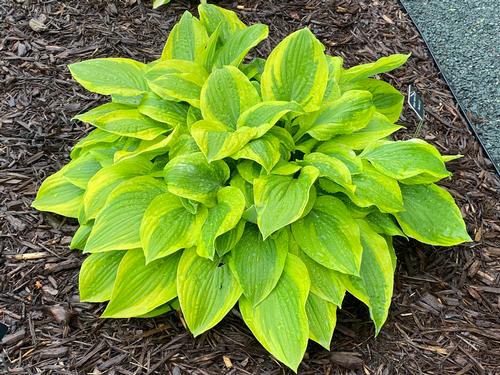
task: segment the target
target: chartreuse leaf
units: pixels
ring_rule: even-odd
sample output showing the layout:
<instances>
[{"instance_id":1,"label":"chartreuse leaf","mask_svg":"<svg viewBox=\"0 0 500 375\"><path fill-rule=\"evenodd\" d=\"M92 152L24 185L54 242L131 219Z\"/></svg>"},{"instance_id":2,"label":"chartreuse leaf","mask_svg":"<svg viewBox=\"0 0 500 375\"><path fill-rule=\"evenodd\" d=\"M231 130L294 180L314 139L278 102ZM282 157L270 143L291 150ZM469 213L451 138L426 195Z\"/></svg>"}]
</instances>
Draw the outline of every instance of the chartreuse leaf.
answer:
<instances>
[{"instance_id":1,"label":"chartreuse leaf","mask_svg":"<svg viewBox=\"0 0 500 375\"><path fill-rule=\"evenodd\" d=\"M358 90L352 90L345 93L339 98L322 107L319 111L298 118L300 129L298 133L293 137L297 141L302 135L306 133L318 140L325 141L331 139L334 135L343 134L349 134L357 130L364 128L369 122L375 111L372 101L372 96L370 92Z\"/></svg>"},{"instance_id":2,"label":"chartreuse leaf","mask_svg":"<svg viewBox=\"0 0 500 375\"><path fill-rule=\"evenodd\" d=\"M163 5L165 5L171 2L169 1L171 0L154 0L153 3L153 9L155 9Z\"/></svg>"},{"instance_id":3,"label":"chartreuse leaf","mask_svg":"<svg viewBox=\"0 0 500 375\"><path fill-rule=\"evenodd\" d=\"M313 152L304 156L304 161L302 162L306 165L311 165L317 168L320 173L320 177L325 177L332 181L349 190L354 191L355 189L354 185L352 185L352 180L349 168L340 160L332 156L317 152Z\"/></svg>"},{"instance_id":4,"label":"chartreuse leaf","mask_svg":"<svg viewBox=\"0 0 500 375\"><path fill-rule=\"evenodd\" d=\"M309 326L309 338L321 345L327 350L330 350L330 345L336 323L336 314L337 306L312 293L310 293L307 300L306 306L306 310Z\"/></svg>"},{"instance_id":5,"label":"chartreuse leaf","mask_svg":"<svg viewBox=\"0 0 500 375\"><path fill-rule=\"evenodd\" d=\"M380 58L376 62L359 65L353 67L343 71L341 78L341 84L351 83L357 81L379 74L391 71L401 66L406 62L410 55L395 54L390 56Z\"/></svg>"},{"instance_id":6,"label":"chartreuse leaf","mask_svg":"<svg viewBox=\"0 0 500 375\"><path fill-rule=\"evenodd\" d=\"M229 39L225 42L218 52L215 61L214 67L219 68L227 65L238 66L250 50L252 48L256 46L268 36L268 26L261 24L256 24L237 31L230 35Z\"/></svg>"},{"instance_id":7,"label":"chartreuse leaf","mask_svg":"<svg viewBox=\"0 0 500 375\"><path fill-rule=\"evenodd\" d=\"M390 84L380 80L369 78L357 81L352 84L343 85L342 88L344 91L351 90L365 90L371 92L373 97L373 103L378 113L385 115L391 123L397 122L401 114L404 102L404 96Z\"/></svg>"},{"instance_id":8,"label":"chartreuse leaf","mask_svg":"<svg viewBox=\"0 0 500 375\"><path fill-rule=\"evenodd\" d=\"M288 254L283 272L276 286L266 298L255 307L251 300L242 295L239 305L241 313L245 322L260 343L279 360L296 372L306 350L309 333L309 327L306 309L306 303L309 292L309 276L306 268L299 258L292 254Z\"/></svg>"},{"instance_id":9,"label":"chartreuse leaf","mask_svg":"<svg viewBox=\"0 0 500 375\"><path fill-rule=\"evenodd\" d=\"M238 151L232 155L232 158L237 159L247 159L252 160L264 167L267 172L271 171L273 167L277 164L281 157L280 146L280 139L275 136L270 130L269 132L257 139L251 141Z\"/></svg>"},{"instance_id":10,"label":"chartreuse leaf","mask_svg":"<svg viewBox=\"0 0 500 375\"><path fill-rule=\"evenodd\" d=\"M261 58L254 58L252 61L247 64L245 63L241 63L239 67L239 68L249 79L253 79L259 82L264 69L265 64L266 60Z\"/></svg>"},{"instance_id":11,"label":"chartreuse leaf","mask_svg":"<svg viewBox=\"0 0 500 375\"><path fill-rule=\"evenodd\" d=\"M213 259L215 254L216 239L223 234L234 228L240 220L245 207L245 198L242 192L236 187L227 186L217 191L217 204L208 209L207 218L201 229L197 244L197 251L198 255L206 258Z\"/></svg>"},{"instance_id":12,"label":"chartreuse leaf","mask_svg":"<svg viewBox=\"0 0 500 375\"><path fill-rule=\"evenodd\" d=\"M45 179L39 189L36 197L31 206L40 211L47 211L68 217L78 218L78 217L83 198L84 190L76 186L64 178L62 171L60 171Z\"/></svg>"},{"instance_id":13,"label":"chartreuse leaf","mask_svg":"<svg viewBox=\"0 0 500 375\"><path fill-rule=\"evenodd\" d=\"M179 22L172 28L162 53L161 60L169 60L174 59L194 61L202 52L208 39L207 31L200 21L190 13L187 10L182 16Z\"/></svg>"},{"instance_id":14,"label":"chartreuse leaf","mask_svg":"<svg viewBox=\"0 0 500 375\"><path fill-rule=\"evenodd\" d=\"M315 261L328 268L342 272L347 274L358 275L361 262L362 252L359 229L356 223L343 203L338 199L332 196L319 196L316 200L311 212L308 215L292 224L291 226L295 241L304 252Z\"/></svg>"},{"instance_id":15,"label":"chartreuse leaf","mask_svg":"<svg viewBox=\"0 0 500 375\"><path fill-rule=\"evenodd\" d=\"M229 264L234 274L242 288L244 296L255 306L267 297L275 287L282 273L288 253L288 235L287 231L283 230L264 240L256 225L248 224L240 240L232 250Z\"/></svg>"},{"instance_id":16,"label":"chartreuse leaf","mask_svg":"<svg viewBox=\"0 0 500 375\"><path fill-rule=\"evenodd\" d=\"M324 95L323 99L323 103L325 104L337 99L341 96L341 92L339 84L341 75L343 70L343 61L342 57L337 56L333 57L328 55L326 56L327 60L329 69L327 86Z\"/></svg>"},{"instance_id":17,"label":"chartreuse leaf","mask_svg":"<svg viewBox=\"0 0 500 375\"><path fill-rule=\"evenodd\" d=\"M391 236L401 236L406 237L405 235L395 222L392 215L388 214L375 210L367 215L365 218L370 225L377 233L386 235Z\"/></svg>"},{"instance_id":18,"label":"chartreuse leaf","mask_svg":"<svg viewBox=\"0 0 500 375\"><path fill-rule=\"evenodd\" d=\"M97 119L105 115L112 113L116 111L133 109L133 107L126 105L110 102L96 107L86 112L77 115L72 118L95 126ZM95 139L92 136L90 139L91 143L95 143L102 142L99 138ZM101 132L100 136L104 138L104 134L111 134L107 132ZM88 145L80 145L80 147ZM106 138L110 136L106 136ZM117 138L115 135L115 139Z\"/></svg>"},{"instance_id":19,"label":"chartreuse leaf","mask_svg":"<svg viewBox=\"0 0 500 375\"><path fill-rule=\"evenodd\" d=\"M161 98L152 92L148 92L142 99L138 107L138 111L142 114L152 119L169 125L174 128L176 127L185 125L189 106L184 103L166 100Z\"/></svg>"},{"instance_id":20,"label":"chartreuse leaf","mask_svg":"<svg viewBox=\"0 0 500 375\"><path fill-rule=\"evenodd\" d=\"M85 246L86 242L91 231L93 226L93 222L92 224L81 224L73 236L72 240L70 244L70 249L75 250L73 249L83 250Z\"/></svg>"},{"instance_id":21,"label":"chartreuse leaf","mask_svg":"<svg viewBox=\"0 0 500 375\"><path fill-rule=\"evenodd\" d=\"M110 300L112 293L118 268L121 261L127 251L109 251L107 252L92 254L86 258L81 267L79 277L79 284L80 300L83 302L102 302Z\"/></svg>"},{"instance_id":22,"label":"chartreuse leaf","mask_svg":"<svg viewBox=\"0 0 500 375\"><path fill-rule=\"evenodd\" d=\"M356 174L360 173L363 169L363 165L362 160L352 149L345 145L336 142L334 138L333 140L321 143L316 149L316 151L336 158L344 163L348 168L352 174Z\"/></svg>"},{"instance_id":23,"label":"chartreuse leaf","mask_svg":"<svg viewBox=\"0 0 500 375\"><path fill-rule=\"evenodd\" d=\"M220 27L220 36L223 43L227 42L236 32L247 27L242 21L240 21L236 13L232 11L210 4L202 2L198 7L201 22L205 27L209 34L214 33Z\"/></svg>"},{"instance_id":24,"label":"chartreuse leaf","mask_svg":"<svg viewBox=\"0 0 500 375\"><path fill-rule=\"evenodd\" d=\"M123 318L142 315L151 311L176 297L177 293L176 288L176 273L180 257L180 253L174 254L164 258L146 264L142 249L128 250L119 265L110 301L102 316L105 318Z\"/></svg>"},{"instance_id":25,"label":"chartreuse leaf","mask_svg":"<svg viewBox=\"0 0 500 375\"><path fill-rule=\"evenodd\" d=\"M146 77L150 89L157 95L166 100L175 100L184 101L199 109L200 103L200 95L201 89L208 76L208 74L202 66L194 62L185 60L166 60L158 63L148 70Z\"/></svg>"},{"instance_id":26,"label":"chartreuse leaf","mask_svg":"<svg viewBox=\"0 0 500 375\"><path fill-rule=\"evenodd\" d=\"M217 256L222 257L228 253L234 248L241 238L243 234L245 228L246 220L240 220L236 226L227 232L218 237L217 237L215 245Z\"/></svg>"},{"instance_id":27,"label":"chartreuse leaf","mask_svg":"<svg viewBox=\"0 0 500 375\"><path fill-rule=\"evenodd\" d=\"M342 277L339 272L326 267L317 262L300 250L299 257L306 266L309 274L311 284L310 288L312 293L313 293L325 300L330 302L338 306L341 306L345 295L346 289L342 282Z\"/></svg>"},{"instance_id":28,"label":"chartreuse leaf","mask_svg":"<svg viewBox=\"0 0 500 375\"><path fill-rule=\"evenodd\" d=\"M177 129L171 133L167 136L161 135L151 140L141 140L136 147L133 148L133 150L122 150L116 151L114 155L114 159L115 163L125 160L133 158L134 159L138 157L143 160L148 160L152 159L156 156L164 154L168 151L169 145L173 142L174 134Z\"/></svg>"},{"instance_id":29,"label":"chartreuse leaf","mask_svg":"<svg viewBox=\"0 0 500 375\"><path fill-rule=\"evenodd\" d=\"M295 221L301 217L306 207L309 197L309 192L312 186L319 175L319 171L315 167L307 166L302 169L298 178L294 178L290 176L270 175L258 177L254 181L254 195L258 226L265 239L270 235L279 229Z\"/></svg>"},{"instance_id":30,"label":"chartreuse leaf","mask_svg":"<svg viewBox=\"0 0 500 375\"><path fill-rule=\"evenodd\" d=\"M83 197L84 216L87 221L96 217L99 211L103 208L106 201L111 192L120 184L130 178L137 176L145 175L149 173L153 166L147 159L139 158L135 158L132 160L125 160L104 168L99 171L90 179L88 187Z\"/></svg>"},{"instance_id":31,"label":"chartreuse leaf","mask_svg":"<svg viewBox=\"0 0 500 375\"><path fill-rule=\"evenodd\" d=\"M139 176L127 180L118 185L109 195L103 208L97 215L95 221L93 229L89 237L85 248L85 252L91 253L114 250L118 250L136 248L141 246L140 235L140 226L144 213L151 202L156 196L166 192L167 189L164 183L149 176Z\"/></svg>"},{"instance_id":32,"label":"chartreuse leaf","mask_svg":"<svg viewBox=\"0 0 500 375\"><path fill-rule=\"evenodd\" d=\"M111 144L119 139L120 137L119 135L107 132L100 129L94 129L85 137L78 142L73 148L70 155L71 159L75 159L81 155L85 150L97 145L102 144Z\"/></svg>"},{"instance_id":33,"label":"chartreuse leaf","mask_svg":"<svg viewBox=\"0 0 500 375\"><path fill-rule=\"evenodd\" d=\"M262 96L265 101L294 101L301 105L305 111L314 111L319 108L326 88L328 76L328 64L324 52L324 47L315 37L309 29L305 28L293 33L280 42L267 59L261 81Z\"/></svg>"},{"instance_id":34,"label":"chartreuse leaf","mask_svg":"<svg viewBox=\"0 0 500 375\"><path fill-rule=\"evenodd\" d=\"M76 159L71 161L62 168L60 172L64 177L68 181L74 185L82 189L86 189L89 181L91 177L97 173L102 167L99 161L91 154L86 154Z\"/></svg>"},{"instance_id":35,"label":"chartreuse leaf","mask_svg":"<svg viewBox=\"0 0 500 375\"><path fill-rule=\"evenodd\" d=\"M174 299L162 305L161 305L147 313L136 316L134 317L141 318L151 318L163 315L171 311L180 309L180 306L177 298L174 298Z\"/></svg>"},{"instance_id":36,"label":"chartreuse leaf","mask_svg":"<svg viewBox=\"0 0 500 375\"><path fill-rule=\"evenodd\" d=\"M206 331L216 325L225 316L238 300L241 296L242 290L234 276L232 274L227 264L219 265L219 261L214 261L198 256L195 247L184 251L177 270L177 291L180 304L185 320L191 332L195 337Z\"/></svg>"},{"instance_id":37,"label":"chartreuse leaf","mask_svg":"<svg viewBox=\"0 0 500 375\"><path fill-rule=\"evenodd\" d=\"M427 185L401 185L401 190L403 195L404 211L395 214L396 219L406 235L424 243L442 246L452 246L464 242L470 242L471 240L467 232L466 227L459 209L456 205L451 195L445 189L433 184Z\"/></svg>"},{"instance_id":38,"label":"chartreuse leaf","mask_svg":"<svg viewBox=\"0 0 500 375\"><path fill-rule=\"evenodd\" d=\"M197 212L190 212L184 206L180 197L168 192L157 196L151 202L145 212L142 221L140 231L141 244L147 263L169 255L181 249L194 246L207 216L207 208L203 206L198 207Z\"/></svg>"},{"instance_id":39,"label":"chartreuse leaf","mask_svg":"<svg viewBox=\"0 0 500 375\"><path fill-rule=\"evenodd\" d=\"M367 147L362 153L361 157L368 160L378 170L386 175L404 182L412 183L412 178L418 176L419 178L415 183L428 183L435 182L450 175L446 168L441 156L435 147L420 139L413 139L405 141L392 141L380 142Z\"/></svg>"},{"instance_id":40,"label":"chartreuse leaf","mask_svg":"<svg viewBox=\"0 0 500 375\"><path fill-rule=\"evenodd\" d=\"M346 134L337 136L332 139L332 142L336 142L347 146L355 150L362 150L372 143L389 136L390 135L402 127L391 123L384 115L376 111L367 126L350 134Z\"/></svg>"},{"instance_id":41,"label":"chartreuse leaf","mask_svg":"<svg viewBox=\"0 0 500 375\"><path fill-rule=\"evenodd\" d=\"M72 77L86 89L92 92L104 95L114 95L133 96L141 94L149 90L144 77L147 67L145 64L126 58L99 58L71 64L68 67L71 73Z\"/></svg>"},{"instance_id":42,"label":"chartreuse leaf","mask_svg":"<svg viewBox=\"0 0 500 375\"><path fill-rule=\"evenodd\" d=\"M392 261L392 254L384 238L376 233L364 220L358 220L361 236L361 241L363 248L363 255L359 277L347 275L342 275L342 280L349 293L353 295L369 307L371 320L375 323L377 335L387 318L393 292L394 276L394 269Z\"/></svg>"},{"instance_id":43,"label":"chartreuse leaf","mask_svg":"<svg viewBox=\"0 0 500 375\"><path fill-rule=\"evenodd\" d=\"M222 160L209 163L200 151L196 153L184 154L176 157L168 162L164 170L164 177L170 192L181 197L194 200L205 204L211 206L215 204L218 190L222 187L229 177L229 169L226 163Z\"/></svg>"}]
</instances>

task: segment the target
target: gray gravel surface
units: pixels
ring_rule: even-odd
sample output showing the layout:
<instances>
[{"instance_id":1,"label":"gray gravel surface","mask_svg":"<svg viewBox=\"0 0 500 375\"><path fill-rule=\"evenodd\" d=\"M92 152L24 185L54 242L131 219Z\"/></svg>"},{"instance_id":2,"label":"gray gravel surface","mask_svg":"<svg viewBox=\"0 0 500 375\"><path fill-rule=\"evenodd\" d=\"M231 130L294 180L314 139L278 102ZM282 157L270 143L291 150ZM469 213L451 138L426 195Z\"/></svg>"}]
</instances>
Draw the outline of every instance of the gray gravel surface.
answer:
<instances>
[{"instance_id":1,"label":"gray gravel surface","mask_svg":"<svg viewBox=\"0 0 500 375\"><path fill-rule=\"evenodd\" d=\"M454 89L459 100L467 112L485 146L488 150L495 164L500 167L500 2L496 0L401 0L422 32L449 83Z\"/></svg>"}]
</instances>

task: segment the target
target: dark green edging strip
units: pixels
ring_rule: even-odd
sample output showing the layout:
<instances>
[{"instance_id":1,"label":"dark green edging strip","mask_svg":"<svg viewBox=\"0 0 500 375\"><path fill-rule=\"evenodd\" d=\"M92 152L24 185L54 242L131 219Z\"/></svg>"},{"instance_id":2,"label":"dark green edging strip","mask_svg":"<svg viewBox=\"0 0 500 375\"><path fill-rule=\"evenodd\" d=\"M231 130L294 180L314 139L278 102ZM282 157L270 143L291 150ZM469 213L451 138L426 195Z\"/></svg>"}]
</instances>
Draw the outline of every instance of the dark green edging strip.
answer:
<instances>
[{"instance_id":1,"label":"dark green edging strip","mask_svg":"<svg viewBox=\"0 0 500 375\"><path fill-rule=\"evenodd\" d=\"M455 101L458 105L460 115L465 121L478 142L479 142L485 154L492 164L494 169L500 178L500 170L496 163L492 161L493 159L476 131L467 115L465 110L458 98L453 87L448 80L435 56L431 47L424 36L419 27L402 1L398 0L399 4L412 22L424 42L425 45L430 54L433 61L439 72L439 73L449 88L452 95Z\"/></svg>"}]
</instances>

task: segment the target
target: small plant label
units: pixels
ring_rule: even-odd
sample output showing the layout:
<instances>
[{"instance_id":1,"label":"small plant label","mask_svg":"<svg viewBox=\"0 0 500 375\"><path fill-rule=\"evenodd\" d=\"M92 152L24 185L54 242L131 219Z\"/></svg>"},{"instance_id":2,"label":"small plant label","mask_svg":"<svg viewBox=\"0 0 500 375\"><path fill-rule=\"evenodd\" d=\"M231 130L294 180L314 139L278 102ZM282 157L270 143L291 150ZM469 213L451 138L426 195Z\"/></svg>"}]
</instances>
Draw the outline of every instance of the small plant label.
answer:
<instances>
[{"instance_id":1,"label":"small plant label","mask_svg":"<svg viewBox=\"0 0 500 375\"><path fill-rule=\"evenodd\" d=\"M424 106L423 101L419 94L416 91L414 86L413 85L409 85L408 90L408 103L410 107L415 113L421 122L422 121L424 120Z\"/></svg>"},{"instance_id":2,"label":"small plant label","mask_svg":"<svg viewBox=\"0 0 500 375\"><path fill-rule=\"evenodd\" d=\"M8 328L5 324L1 323L0 324L0 341L1 341L7 332Z\"/></svg>"}]
</instances>

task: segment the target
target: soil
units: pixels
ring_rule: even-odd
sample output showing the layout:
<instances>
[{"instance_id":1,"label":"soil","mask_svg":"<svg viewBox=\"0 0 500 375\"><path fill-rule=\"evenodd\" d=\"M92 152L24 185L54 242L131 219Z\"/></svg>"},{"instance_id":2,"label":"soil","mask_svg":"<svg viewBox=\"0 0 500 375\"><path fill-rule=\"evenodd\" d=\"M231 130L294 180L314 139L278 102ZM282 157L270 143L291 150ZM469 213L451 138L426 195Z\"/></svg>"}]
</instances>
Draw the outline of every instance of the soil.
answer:
<instances>
[{"instance_id":1,"label":"soil","mask_svg":"<svg viewBox=\"0 0 500 375\"><path fill-rule=\"evenodd\" d=\"M215 328L195 339L187 332L179 315L174 312L156 319L104 320L99 318L104 305L79 303L77 287L78 269L84 256L67 248L77 223L58 216L36 211L29 206L42 180L67 162L72 145L91 130L86 125L70 120L72 116L96 105L102 98L86 92L72 80L66 67L68 63L96 57L122 56L148 61L158 57L169 30L185 9L195 10L195 4L178 0L156 11L151 10L151 4L138 1L58 0L0 0L0 226L0 321L10 328L0 347L0 374L287 374L292 373L274 360L256 341L240 319L236 310ZM329 53L342 55L348 65L370 61L391 53L411 51L412 55L405 67L383 77L405 92L409 83L414 83L425 101L427 120L420 135L446 154L462 153L464 158L448 163L454 178L442 182L453 194L461 208L474 243L452 248L436 248L406 241L397 241L398 265L393 303L387 323L376 338L365 307L350 297L344 302L330 352L312 343L298 371L303 374L500 374L500 183L479 145L462 120L450 93L431 60L418 33L395 0L321 0L268 1L243 0L220 4L236 10L247 23L263 22L270 25L270 37L253 55L265 55L285 34L308 25L327 47ZM407 127L397 137L406 139L414 135L417 125L416 118L407 107L399 123Z\"/></svg>"}]
</instances>

